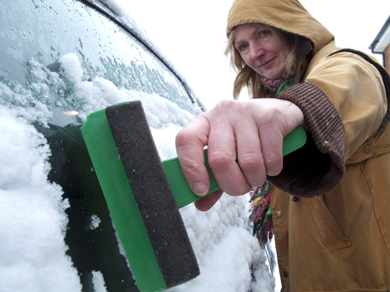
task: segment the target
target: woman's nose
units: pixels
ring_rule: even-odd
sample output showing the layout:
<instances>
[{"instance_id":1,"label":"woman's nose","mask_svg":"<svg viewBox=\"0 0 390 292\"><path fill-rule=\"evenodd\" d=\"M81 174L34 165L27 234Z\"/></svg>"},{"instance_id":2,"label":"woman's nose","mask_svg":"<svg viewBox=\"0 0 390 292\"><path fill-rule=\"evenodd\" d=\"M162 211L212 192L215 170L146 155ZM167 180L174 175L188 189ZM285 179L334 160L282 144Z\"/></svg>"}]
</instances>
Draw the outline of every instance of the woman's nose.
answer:
<instances>
[{"instance_id":1,"label":"woman's nose","mask_svg":"<svg viewBox=\"0 0 390 292\"><path fill-rule=\"evenodd\" d=\"M264 50L263 46L262 46L256 42L254 42L254 43L250 45L250 51L252 60L256 60L263 56L265 51Z\"/></svg>"}]
</instances>

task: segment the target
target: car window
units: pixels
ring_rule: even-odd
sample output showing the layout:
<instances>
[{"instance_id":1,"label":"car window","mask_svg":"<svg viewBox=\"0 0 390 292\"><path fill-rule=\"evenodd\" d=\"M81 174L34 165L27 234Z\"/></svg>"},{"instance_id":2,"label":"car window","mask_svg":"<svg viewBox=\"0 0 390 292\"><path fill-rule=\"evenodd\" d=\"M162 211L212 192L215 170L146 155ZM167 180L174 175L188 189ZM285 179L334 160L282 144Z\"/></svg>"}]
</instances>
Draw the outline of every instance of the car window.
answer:
<instances>
[{"instance_id":1,"label":"car window","mask_svg":"<svg viewBox=\"0 0 390 292\"><path fill-rule=\"evenodd\" d=\"M154 135L167 137L167 133L172 133L193 119L202 109L174 72L163 63L161 59L128 31L107 15L101 13L104 7L95 7L86 1L60 0L15 0L0 2L0 112L20 126L22 130L14 132L22 136L34 131L33 137L26 144L31 148L15 149L12 155L30 158L31 176L36 175L37 164L44 166L40 174L48 180L43 188L55 188L42 199L40 206L55 197L57 203L53 208L61 214L66 213L60 226L66 226L64 240L66 255L70 257L69 266L75 267L83 291L96 291L100 280L108 291L138 291L114 228L101 190L79 128L85 121L88 114L112 104L136 99L141 100ZM42 207L35 212L30 223L31 227L23 227L26 233L38 227L34 216L45 216L50 212ZM21 138L12 134L4 145L18 144ZM16 188L20 178L15 171L15 181L12 186ZM37 244L30 249L35 250L45 248ZM11 170L22 168L22 162L18 167L10 165ZM33 189L35 181L30 181L29 190ZM170 134L169 140L174 142L174 135ZM16 164L23 158L10 161ZM164 141L156 147L164 147ZM36 281L37 285L48 286ZM42 223L41 230L46 230ZM40 158L35 162L34 157Z\"/></svg>"},{"instance_id":2,"label":"car window","mask_svg":"<svg viewBox=\"0 0 390 292\"><path fill-rule=\"evenodd\" d=\"M68 113L74 111L82 111L84 105L87 113L104 105L103 101L96 100L95 104L85 104L87 98L83 96L75 96L77 83L86 82L93 82L97 78L103 78L119 88L151 94L156 94L173 102L183 109L193 113L198 111L193 105L193 100L177 77L153 54L141 43L121 27L95 10L77 1L35 1L16 0L11 3L7 2L1 3L2 16L0 22L3 29L0 38L1 61L0 78L5 85L15 93L26 95L26 89L31 96L29 101L45 107L54 102L55 106ZM81 75L79 70L66 74L61 64L61 57L68 54L74 54L79 62L67 59L72 71L81 65L82 71ZM18 101L13 101L12 107L18 105ZM14 9L20 6L24 9ZM50 74L54 72L59 74Z\"/></svg>"}]
</instances>

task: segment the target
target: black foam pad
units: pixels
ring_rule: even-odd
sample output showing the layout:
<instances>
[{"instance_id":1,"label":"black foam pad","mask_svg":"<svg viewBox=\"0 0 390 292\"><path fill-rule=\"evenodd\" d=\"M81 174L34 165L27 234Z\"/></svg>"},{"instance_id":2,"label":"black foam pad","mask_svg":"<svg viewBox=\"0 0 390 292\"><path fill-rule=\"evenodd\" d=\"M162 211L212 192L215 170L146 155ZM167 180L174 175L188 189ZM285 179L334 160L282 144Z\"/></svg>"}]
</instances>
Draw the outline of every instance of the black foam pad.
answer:
<instances>
[{"instance_id":1,"label":"black foam pad","mask_svg":"<svg viewBox=\"0 0 390 292\"><path fill-rule=\"evenodd\" d=\"M119 104L109 107L105 111L118 151L146 229L166 285L169 288L185 282L194 278L200 274L196 258L191 245L175 200L150 131L142 105L140 101Z\"/></svg>"}]
</instances>

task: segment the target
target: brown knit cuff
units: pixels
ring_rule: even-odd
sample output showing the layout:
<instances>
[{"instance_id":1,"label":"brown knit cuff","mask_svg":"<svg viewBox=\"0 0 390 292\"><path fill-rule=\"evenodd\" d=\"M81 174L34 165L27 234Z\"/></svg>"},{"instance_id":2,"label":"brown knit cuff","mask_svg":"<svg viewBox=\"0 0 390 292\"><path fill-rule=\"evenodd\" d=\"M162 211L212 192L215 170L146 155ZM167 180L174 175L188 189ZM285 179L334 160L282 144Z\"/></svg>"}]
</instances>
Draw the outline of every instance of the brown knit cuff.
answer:
<instances>
[{"instance_id":1,"label":"brown knit cuff","mask_svg":"<svg viewBox=\"0 0 390 292\"><path fill-rule=\"evenodd\" d=\"M292 102L302 110L308 130L308 140L305 146L284 158L284 166L280 175L268 178L270 182L283 191L298 197L313 197L326 194L335 188L341 180L345 172L344 156L345 142L345 136L343 124L340 116L333 104L324 92L318 87L308 82L304 82L293 86L282 94L280 98Z\"/></svg>"}]
</instances>

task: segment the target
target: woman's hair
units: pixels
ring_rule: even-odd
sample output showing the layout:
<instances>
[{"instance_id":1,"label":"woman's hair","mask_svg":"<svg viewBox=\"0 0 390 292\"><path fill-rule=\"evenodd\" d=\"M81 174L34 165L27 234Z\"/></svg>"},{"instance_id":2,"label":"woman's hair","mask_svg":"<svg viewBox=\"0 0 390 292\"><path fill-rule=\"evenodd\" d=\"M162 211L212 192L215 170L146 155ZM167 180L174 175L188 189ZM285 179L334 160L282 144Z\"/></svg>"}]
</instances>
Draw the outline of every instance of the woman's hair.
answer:
<instances>
[{"instance_id":1,"label":"woman's hair","mask_svg":"<svg viewBox=\"0 0 390 292\"><path fill-rule=\"evenodd\" d=\"M234 99L237 99L243 87L247 86L249 94L252 98L264 97L270 94L270 90L263 85L260 80L260 75L247 65L242 58L240 54L234 45L234 39L235 33L234 28L230 34L228 40L227 46L225 50L225 55L230 54L230 62L231 66L238 74L235 80L233 90L233 95ZM296 68L296 53L298 40L298 36L285 32L279 29L275 28L271 26L265 25L272 33L278 37L284 33L290 35L293 42L293 48L283 64L289 77L295 76Z\"/></svg>"}]
</instances>

